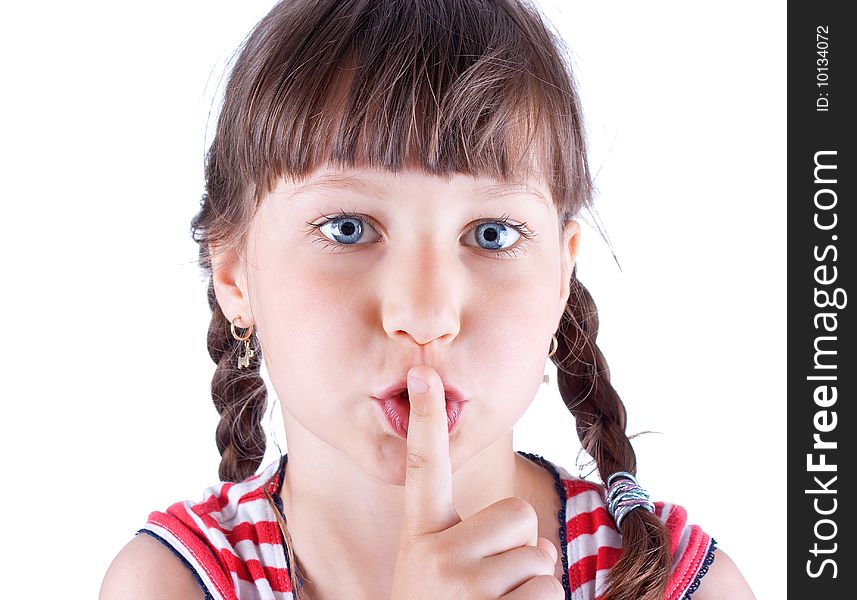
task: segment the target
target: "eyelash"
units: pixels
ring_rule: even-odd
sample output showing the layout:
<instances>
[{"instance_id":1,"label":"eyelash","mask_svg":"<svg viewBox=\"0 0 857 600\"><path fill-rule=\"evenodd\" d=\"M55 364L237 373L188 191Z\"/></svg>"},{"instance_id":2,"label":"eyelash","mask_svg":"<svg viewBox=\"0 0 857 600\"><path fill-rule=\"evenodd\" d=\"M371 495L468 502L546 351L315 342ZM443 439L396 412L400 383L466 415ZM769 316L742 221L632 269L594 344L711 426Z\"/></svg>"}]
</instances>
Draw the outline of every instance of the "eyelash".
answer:
<instances>
[{"instance_id":1,"label":"eyelash","mask_svg":"<svg viewBox=\"0 0 857 600\"><path fill-rule=\"evenodd\" d=\"M521 236L516 245L499 251L486 250L484 251L498 257L507 255L516 256L527 247L529 241L537 235L529 230L526 223L514 224L508 221L509 214L505 214L499 218L487 219L481 219L474 224L474 228L485 223L500 223L517 231ZM343 247L360 245L358 244L341 244L332 240L320 233L320 228L328 223L342 219L351 218L366 222L377 231L379 228L374 220L366 215L344 211L340 212L332 217L325 216L323 221L319 223L306 222L318 239L324 243L323 249L331 247L336 251Z\"/></svg>"}]
</instances>

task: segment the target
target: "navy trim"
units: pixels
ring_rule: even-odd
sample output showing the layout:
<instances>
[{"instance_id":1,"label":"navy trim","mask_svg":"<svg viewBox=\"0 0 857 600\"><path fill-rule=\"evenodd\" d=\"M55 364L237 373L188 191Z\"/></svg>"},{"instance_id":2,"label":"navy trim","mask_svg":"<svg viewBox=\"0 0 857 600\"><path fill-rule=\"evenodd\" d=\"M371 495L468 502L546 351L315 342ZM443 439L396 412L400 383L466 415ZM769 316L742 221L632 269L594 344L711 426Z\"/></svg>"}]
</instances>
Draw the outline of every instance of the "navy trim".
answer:
<instances>
[{"instance_id":1,"label":"navy trim","mask_svg":"<svg viewBox=\"0 0 857 600\"><path fill-rule=\"evenodd\" d=\"M204 600L215 600L205 585L197 572L187 559L178 552L179 551L163 538L157 534L147 529L144 528L139 530L135 534L135 536L140 533L146 533L157 540L177 556L185 566L189 569L200 588L204 594Z\"/></svg>"},{"instance_id":2,"label":"navy trim","mask_svg":"<svg viewBox=\"0 0 857 600\"><path fill-rule=\"evenodd\" d=\"M716 549L716 540L712 537L706 557L700 569L682 599L683 600L689 600L691 596L697 589L701 583L702 577L708 573L710 565L714 562L715 557L714 552Z\"/></svg>"},{"instance_id":3,"label":"navy trim","mask_svg":"<svg viewBox=\"0 0 857 600\"><path fill-rule=\"evenodd\" d=\"M285 515L282 501L281 492L284 483L285 469L288 460L287 453L281 456L277 478L278 476L277 486L273 495L276 506L283 519L287 524L287 519ZM283 550L288 573L291 574L293 572L290 565L288 547L285 539L281 531L281 537ZM294 571L297 581L296 587L299 591L302 587L302 579L296 567Z\"/></svg>"},{"instance_id":4,"label":"navy trim","mask_svg":"<svg viewBox=\"0 0 857 600\"><path fill-rule=\"evenodd\" d=\"M559 522L559 537L561 544L561 549L560 553L563 568L562 583L565 593L566 600L571 600L571 593L568 573L569 569L567 551L567 530L566 509L567 499L565 489L561 481L561 477L559 473L550 461L538 455L523 451L515 451L519 454L541 466L553 475L557 492L561 501L559 510L557 515Z\"/></svg>"}]
</instances>

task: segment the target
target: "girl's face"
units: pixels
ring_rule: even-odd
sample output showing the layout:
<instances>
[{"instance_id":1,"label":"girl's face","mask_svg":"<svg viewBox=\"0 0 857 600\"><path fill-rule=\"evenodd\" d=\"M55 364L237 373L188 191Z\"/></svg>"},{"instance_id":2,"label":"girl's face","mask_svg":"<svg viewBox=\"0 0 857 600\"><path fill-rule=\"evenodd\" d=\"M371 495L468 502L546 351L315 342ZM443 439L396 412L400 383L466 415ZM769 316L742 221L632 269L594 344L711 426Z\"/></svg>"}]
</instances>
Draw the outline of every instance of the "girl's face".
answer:
<instances>
[{"instance_id":1,"label":"girl's face","mask_svg":"<svg viewBox=\"0 0 857 600\"><path fill-rule=\"evenodd\" d=\"M255 323L267 369L283 410L289 447L305 442L317 448L335 448L377 480L403 485L407 441L394 432L374 396L404 379L410 366L426 363L468 400L449 439L453 469L507 434L530 405L542 381L550 345L565 306L579 238L579 224L572 220L561 231L548 188L534 181L525 186L504 187L496 180L457 175L448 180L414 171L393 174L380 170L323 168L299 185L281 179L276 189L262 200L247 235L246 257L214 260L214 278L218 301L228 319L242 315L241 326Z\"/></svg>"}]
</instances>

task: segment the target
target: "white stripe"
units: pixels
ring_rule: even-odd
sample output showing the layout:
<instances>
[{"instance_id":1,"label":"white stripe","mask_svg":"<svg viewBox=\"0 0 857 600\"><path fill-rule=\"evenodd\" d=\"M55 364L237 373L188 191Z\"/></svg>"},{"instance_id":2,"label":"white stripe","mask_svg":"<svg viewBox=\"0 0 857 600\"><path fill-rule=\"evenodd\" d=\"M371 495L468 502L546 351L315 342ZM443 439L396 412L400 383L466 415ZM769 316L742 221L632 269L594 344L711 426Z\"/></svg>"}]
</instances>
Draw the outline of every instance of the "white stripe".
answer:
<instances>
[{"instance_id":1,"label":"white stripe","mask_svg":"<svg viewBox=\"0 0 857 600\"><path fill-rule=\"evenodd\" d=\"M673 558L672 569L673 573L677 570L680 560L684 555L688 547L691 531L691 526L685 526L681 533L677 547Z\"/></svg>"},{"instance_id":2,"label":"white stripe","mask_svg":"<svg viewBox=\"0 0 857 600\"><path fill-rule=\"evenodd\" d=\"M231 546L223 533L215 528L209 527L193 509L193 503L186 500L183 504L186 514L191 518L196 526L203 534L207 540L219 550L230 549Z\"/></svg>"},{"instance_id":3,"label":"white stripe","mask_svg":"<svg viewBox=\"0 0 857 600\"><path fill-rule=\"evenodd\" d=\"M572 600L594 600L595 596L595 580L591 580L586 582L576 589L572 591L571 596Z\"/></svg>"},{"instance_id":4,"label":"white stripe","mask_svg":"<svg viewBox=\"0 0 857 600\"><path fill-rule=\"evenodd\" d=\"M692 526L685 523L685 525L679 534L679 537L675 552L672 557L672 572L675 572L681 559L686 551L689 543ZM661 519L665 524L671 515L675 507L674 503L665 503L661 514Z\"/></svg>"},{"instance_id":5,"label":"white stripe","mask_svg":"<svg viewBox=\"0 0 857 600\"><path fill-rule=\"evenodd\" d=\"M605 504L604 498L600 492L595 490L588 490L580 492L574 496L568 498L566 504L566 517L570 518L575 515L591 511L599 507L604 508Z\"/></svg>"},{"instance_id":6,"label":"white stripe","mask_svg":"<svg viewBox=\"0 0 857 600\"><path fill-rule=\"evenodd\" d=\"M253 583L239 579L237 587L237 595L240 600L293 600L293 592L286 593L273 591L269 582L265 579L258 579Z\"/></svg>"},{"instance_id":7,"label":"white stripe","mask_svg":"<svg viewBox=\"0 0 857 600\"><path fill-rule=\"evenodd\" d=\"M580 478L572 475L562 466L554 463L552 461L548 461L554 468L558 473L561 479L568 480L580 480Z\"/></svg>"},{"instance_id":8,"label":"white stripe","mask_svg":"<svg viewBox=\"0 0 857 600\"><path fill-rule=\"evenodd\" d=\"M259 560L263 566L286 569L286 564L278 560L283 556L284 550L282 544L262 543L257 544L251 540L241 540L234 545L233 552L244 562L253 559Z\"/></svg>"},{"instance_id":9,"label":"white stripe","mask_svg":"<svg viewBox=\"0 0 857 600\"><path fill-rule=\"evenodd\" d=\"M255 524L261 521L272 521L276 518L271 513L270 505L264 497L248 502L238 503L240 497L258 488L260 484L257 479L254 486L246 483L233 485L228 493L229 503L220 511L213 511L206 513L224 529L230 531L240 524L245 523ZM182 503L187 513L201 531L205 531L210 540L215 544L218 549L230 549L231 547L224 533L205 524L199 516L192 508L200 503L186 501ZM218 497L222 485L208 488L204 495L206 502L213 496ZM278 463L274 462L270 465L268 470Z\"/></svg>"},{"instance_id":10,"label":"white stripe","mask_svg":"<svg viewBox=\"0 0 857 600\"><path fill-rule=\"evenodd\" d=\"M600 569L596 571L596 578L586 582L572 592L571 596L572 600L593 600L599 595L603 594L606 588L606 581L610 571L609 569Z\"/></svg>"},{"instance_id":11,"label":"white stripe","mask_svg":"<svg viewBox=\"0 0 857 600\"><path fill-rule=\"evenodd\" d=\"M664 502L660 518L665 524L673 510L674 506L672 503Z\"/></svg>"},{"instance_id":12,"label":"white stripe","mask_svg":"<svg viewBox=\"0 0 857 600\"><path fill-rule=\"evenodd\" d=\"M208 513L223 529L230 531L240 523L256 524L261 521L274 521L275 517L270 506L265 498L239 504L238 500L246 494L260 488L279 471L280 461L276 459L250 480L233 484L227 494L229 504L225 505L222 511ZM240 541L233 548L222 531L207 525L193 509L201 502L186 501L178 503L202 533L202 537L217 551L229 550L245 562L249 559L258 559L263 566L286 569L286 562L279 544L257 544L249 540ZM216 600L226 600L203 567L203 563L175 536L163 526L147 522L141 529L148 530L160 537L188 562L199 578ZM240 580L235 572L229 571L232 581L240 598L259 598L259 592L263 593L263 599L292 600L292 593L275 592L264 578L252 583ZM203 491L203 502L220 496L225 482L221 482Z\"/></svg>"},{"instance_id":13,"label":"white stripe","mask_svg":"<svg viewBox=\"0 0 857 600\"><path fill-rule=\"evenodd\" d=\"M229 504L224 506L223 510L206 513L212 518L225 530L230 531L236 526L243 523L254 525L261 521L271 521L275 519L267 500L263 498L238 504L238 500L247 493L257 489L273 475L279 467L279 461L274 461L253 480L234 484L227 493ZM223 532L213 527L209 527L193 509L197 503L185 501L182 506L209 543L219 551L229 550L245 563L250 559L257 559L265 566L285 569L287 566L279 545L265 543L257 544L250 540L242 540L233 546ZM258 580L255 584L241 580L235 572L230 570L229 574L240 598L259 598L257 588L267 591L261 598L283 600L292 594L274 593L267 581L263 579ZM208 488L204 494L205 502L213 496L219 497L224 483Z\"/></svg>"},{"instance_id":14,"label":"white stripe","mask_svg":"<svg viewBox=\"0 0 857 600\"><path fill-rule=\"evenodd\" d=\"M600 569L596 571L595 590L596 596L602 594L606 586L606 581L607 577L610 572L610 569Z\"/></svg>"},{"instance_id":15,"label":"white stripe","mask_svg":"<svg viewBox=\"0 0 857 600\"><path fill-rule=\"evenodd\" d=\"M263 497L253 501L239 504L238 500L244 495L259 488L279 470L279 461L273 461L252 480L239 482L232 485L227 493L228 502L221 511L211 512L210 514L221 523L225 525L235 522L238 515L242 513L257 516L268 514L268 501ZM203 496L206 501L212 497L220 497L224 483L222 482L206 489Z\"/></svg>"},{"instance_id":16,"label":"white stripe","mask_svg":"<svg viewBox=\"0 0 857 600\"><path fill-rule=\"evenodd\" d=\"M597 556L599 547L621 548L622 544L621 535L608 525L601 525L592 534L581 534L567 543L567 559L569 567L585 557L592 556ZM605 499L603 487L595 489L587 489L567 498L566 507L566 518L569 522L573 517L594 511L599 508L605 508ZM594 600L596 593L600 593L609 570L604 568L596 571L594 580L589 580L573 591L571 596L573 600ZM571 476L563 467L555 466L565 480L580 481L580 478ZM566 535L574 535L570 530L567 521L566 526Z\"/></svg>"},{"instance_id":17,"label":"white stripe","mask_svg":"<svg viewBox=\"0 0 857 600\"><path fill-rule=\"evenodd\" d=\"M229 505L224 506L224 510L220 511L212 511L207 513L225 528L231 530L237 525L246 521L257 522L261 520L274 520L269 503L266 498L262 497L251 501L246 501L239 504L237 499L253 490L243 490L238 496L238 498L231 498L232 490L227 494L230 496Z\"/></svg>"},{"instance_id":18,"label":"white stripe","mask_svg":"<svg viewBox=\"0 0 857 600\"><path fill-rule=\"evenodd\" d=\"M270 595L262 594L262 581L254 582L250 582L240 579L236 579L236 589L237 597L241 600L270 600ZM270 591L269 587L266 591L266 593Z\"/></svg>"},{"instance_id":19,"label":"white stripe","mask_svg":"<svg viewBox=\"0 0 857 600\"><path fill-rule=\"evenodd\" d=\"M567 560L570 568L575 563L581 559L590 556L597 556L599 548L608 547L622 549L622 538L617 532L607 525L602 525L592 534L582 534L567 543Z\"/></svg>"}]
</instances>

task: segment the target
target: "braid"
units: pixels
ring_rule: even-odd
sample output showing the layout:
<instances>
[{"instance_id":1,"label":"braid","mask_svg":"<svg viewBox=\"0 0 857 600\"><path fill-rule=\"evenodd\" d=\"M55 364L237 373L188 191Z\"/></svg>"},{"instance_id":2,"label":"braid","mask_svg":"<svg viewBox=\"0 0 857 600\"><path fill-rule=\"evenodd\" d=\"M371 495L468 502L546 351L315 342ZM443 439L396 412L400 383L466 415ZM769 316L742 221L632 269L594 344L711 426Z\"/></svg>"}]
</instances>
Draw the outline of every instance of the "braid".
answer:
<instances>
[{"instance_id":1,"label":"braid","mask_svg":"<svg viewBox=\"0 0 857 600\"><path fill-rule=\"evenodd\" d=\"M267 438L261 424L266 408L267 389L260 373L261 350L255 336L250 337L254 355L249 368L238 370L237 357L243 343L234 339L230 331L230 325L216 300L213 283L209 281L208 300L212 313L208 334L208 348L211 358L217 365L211 384L212 399L221 417L216 430L216 443L221 456L219 474L221 481L240 481L254 474L264 456Z\"/></svg>"},{"instance_id":2,"label":"braid","mask_svg":"<svg viewBox=\"0 0 857 600\"><path fill-rule=\"evenodd\" d=\"M552 360L557 364L558 387L565 404L575 418L577 433L583 447L595 461L602 481L614 472L626 471L636 475L636 455L625 432L626 414L624 405L610 382L606 360L596 344L599 323L595 304L590 294L577 278L576 265L572 274L569 299L557 333L558 347ZM622 552L620 560L610 571L603 600L663 600L671 565L665 526L655 515L643 510L633 510L622 520Z\"/></svg>"}]
</instances>

